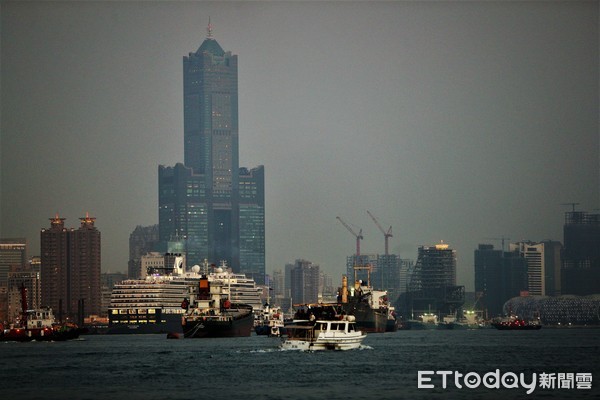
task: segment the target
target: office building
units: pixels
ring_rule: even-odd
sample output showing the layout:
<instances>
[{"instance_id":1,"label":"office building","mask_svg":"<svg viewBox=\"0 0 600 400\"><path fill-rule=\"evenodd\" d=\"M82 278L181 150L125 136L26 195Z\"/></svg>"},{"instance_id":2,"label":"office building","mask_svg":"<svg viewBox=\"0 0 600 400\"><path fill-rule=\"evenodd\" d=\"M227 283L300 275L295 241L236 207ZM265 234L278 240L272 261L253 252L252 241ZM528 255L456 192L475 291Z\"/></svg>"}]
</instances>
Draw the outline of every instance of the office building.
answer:
<instances>
[{"instance_id":1,"label":"office building","mask_svg":"<svg viewBox=\"0 0 600 400\"><path fill-rule=\"evenodd\" d=\"M291 270L291 296L293 304L317 303L319 298L319 289L320 269L318 265L314 265L310 261L299 259L295 261L294 266Z\"/></svg>"},{"instance_id":2,"label":"office building","mask_svg":"<svg viewBox=\"0 0 600 400\"><path fill-rule=\"evenodd\" d=\"M528 272L527 260L517 251L506 252L495 248L490 244L479 244L478 248L474 253L474 265L476 300L474 305L475 309L483 311L489 317L503 316L503 304L513 297L518 296L528 289Z\"/></svg>"},{"instance_id":3,"label":"office building","mask_svg":"<svg viewBox=\"0 0 600 400\"><path fill-rule=\"evenodd\" d=\"M237 55L225 51L212 36L212 28L209 23L208 36L196 51L183 58L184 149L184 163L177 164L173 167L159 166L159 237L164 249L168 241L177 241L181 243L189 265L201 264L205 258L214 263L225 261L236 272L244 273L260 284L264 283L265 272L264 217L264 170L262 166L253 169L239 168L238 133L238 68Z\"/></svg>"},{"instance_id":4,"label":"office building","mask_svg":"<svg viewBox=\"0 0 600 400\"><path fill-rule=\"evenodd\" d=\"M22 268L27 265L27 241L23 238L4 238L0 240L0 286L6 286L8 278L8 274L11 268L14 267Z\"/></svg>"},{"instance_id":5,"label":"office building","mask_svg":"<svg viewBox=\"0 0 600 400\"><path fill-rule=\"evenodd\" d=\"M527 290L529 295L552 296L560 295L560 280L561 254L562 246L559 242L553 241L544 241L539 243L527 241L510 244L509 250L512 252L518 252L519 255L527 260L527 271L528 281Z\"/></svg>"}]
</instances>

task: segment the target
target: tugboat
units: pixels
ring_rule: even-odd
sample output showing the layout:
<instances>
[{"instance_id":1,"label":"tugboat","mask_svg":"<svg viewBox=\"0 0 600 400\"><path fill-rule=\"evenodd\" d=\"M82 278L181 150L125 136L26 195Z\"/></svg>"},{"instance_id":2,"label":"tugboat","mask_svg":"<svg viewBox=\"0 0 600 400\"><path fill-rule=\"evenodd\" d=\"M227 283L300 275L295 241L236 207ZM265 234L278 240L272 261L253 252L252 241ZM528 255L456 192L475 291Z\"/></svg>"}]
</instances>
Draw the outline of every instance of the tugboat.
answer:
<instances>
[{"instance_id":1,"label":"tugboat","mask_svg":"<svg viewBox=\"0 0 600 400\"><path fill-rule=\"evenodd\" d=\"M181 306L186 309L186 313L182 316L182 329L185 338L230 337L239 337L250 336L254 319L251 305L230 302L230 288L224 286L223 281L215 281L209 282L208 276L201 276L197 288L191 288L190 299L185 298Z\"/></svg>"},{"instance_id":2,"label":"tugboat","mask_svg":"<svg viewBox=\"0 0 600 400\"><path fill-rule=\"evenodd\" d=\"M21 300L22 312L17 324L5 330L0 330L0 341L17 341L21 342L36 341L61 341L79 338L80 330L76 325L70 324L61 325L56 322L51 308L35 309L28 309L27 298L27 290L22 283L20 290L21 292Z\"/></svg>"},{"instance_id":3,"label":"tugboat","mask_svg":"<svg viewBox=\"0 0 600 400\"><path fill-rule=\"evenodd\" d=\"M332 306L312 306L308 305L308 309L296 316L303 315L308 317L308 319L295 319L293 324L286 326L287 336L279 347L283 350L320 351L321 350L349 350L359 348L363 340L366 336L366 333L356 329L355 317L351 315L337 314L337 310Z\"/></svg>"}]
</instances>

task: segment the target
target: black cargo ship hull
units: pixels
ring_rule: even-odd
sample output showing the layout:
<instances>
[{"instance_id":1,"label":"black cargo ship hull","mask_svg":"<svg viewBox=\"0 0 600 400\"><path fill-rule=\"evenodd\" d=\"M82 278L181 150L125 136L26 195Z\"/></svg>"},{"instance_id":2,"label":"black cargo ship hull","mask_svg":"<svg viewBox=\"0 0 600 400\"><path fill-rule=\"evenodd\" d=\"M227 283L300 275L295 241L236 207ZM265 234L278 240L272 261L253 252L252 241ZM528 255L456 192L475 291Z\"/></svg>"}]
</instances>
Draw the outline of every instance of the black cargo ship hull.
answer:
<instances>
[{"instance_id":1,"label":"black cargo ship hull","mask_svg":"<svg viewBox=\"0 0 600 400\"><path fill-rule=\"evenodd\" d=\"M351 302L339 304L346 315L354 315L356 319L356 329L364 332L373 333L381 333L386 332L386 327L388 322L386 310L373 309L366 302Z\"/></svg>"},{"instance_id":2,"label":"black cargo ship hull","mask_svg":"<svg viewBox=\"0 0 600 400\"><path fill-rule=\"evenodd\" d=\"M184 318L182 328L185 338L204 338L227 337L242 337L251 336L252 329L254 324L254 317L251 311L242 315L218 318L213 316L189 318Z\"/></svg>"}]
</instances>

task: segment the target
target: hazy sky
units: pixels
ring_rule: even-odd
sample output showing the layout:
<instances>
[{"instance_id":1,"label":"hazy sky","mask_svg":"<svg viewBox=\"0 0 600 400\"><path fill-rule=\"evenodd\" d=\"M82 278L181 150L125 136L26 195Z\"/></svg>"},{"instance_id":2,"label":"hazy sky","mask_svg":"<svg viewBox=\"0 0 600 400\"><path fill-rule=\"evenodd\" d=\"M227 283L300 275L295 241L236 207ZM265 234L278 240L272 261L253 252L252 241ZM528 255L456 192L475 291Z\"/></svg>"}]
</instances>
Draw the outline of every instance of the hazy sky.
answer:
<instances>
[{"instance_id":1,"label":"hazy sky","mask_svg":"<svg viewBox=\"0 0 600 400\"><path fill-rule=\"evenodd\" d=\"M265 165L267 273L301 257L315 262L337 279L345 270L345 258L356 250L354 237L336 220L336 215L363 231L362 253L383 253L384 237L365 211L373 213L385 228L394 227L389 249L404 258L415 259L418 246L446 242L458 252L458 282L473 289L473 252L479 243L503 236L514 240L561 240L565 202L579 202L581 211L599 209L599 2L215 2L1 2L1 237L27 237L30 256L39 254L39 231L57 211L70 227L79 227L78 218L90 212L102 234L103 271L127 271L128 237L136 226L158 223L157 166L183 162L182 58L204 41L209 15L220 46L239 56L240 166Z\"/></svg>"}]
</instances>

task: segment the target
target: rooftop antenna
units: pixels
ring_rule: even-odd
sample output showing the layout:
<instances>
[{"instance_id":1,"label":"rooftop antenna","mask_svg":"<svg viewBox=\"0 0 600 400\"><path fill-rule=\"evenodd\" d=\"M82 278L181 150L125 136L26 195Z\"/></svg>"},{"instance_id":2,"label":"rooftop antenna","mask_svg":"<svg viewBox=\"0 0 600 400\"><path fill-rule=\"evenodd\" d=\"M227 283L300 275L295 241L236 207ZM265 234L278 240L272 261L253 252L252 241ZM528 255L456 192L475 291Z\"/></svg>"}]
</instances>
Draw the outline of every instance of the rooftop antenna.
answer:
<instances>
[{"instance_id":1,"label":"rooftop antenna","mask_svg":"<svg viewBox=\"0 0 600 400\"><path fill-rule=\"evenodd\" d=\"M502 236L498 238L483 238L486 240L499 240L501 241L502 251L502 257L504 256L505 246L505 241L511 240L510 239L510 238L503 236Z\"/></svg>"},{"instance_id":2,"label":"rooftop antenna","mask_svg":"<svg viewBox=\"0 0 600 400\"><path fill-rule=\"evenodd\" d=\"M209 15L209 20L207 30L207 37L208 39L212 39L212 25L210 20L210 16Z\"/></svg>"}]
</instances>

